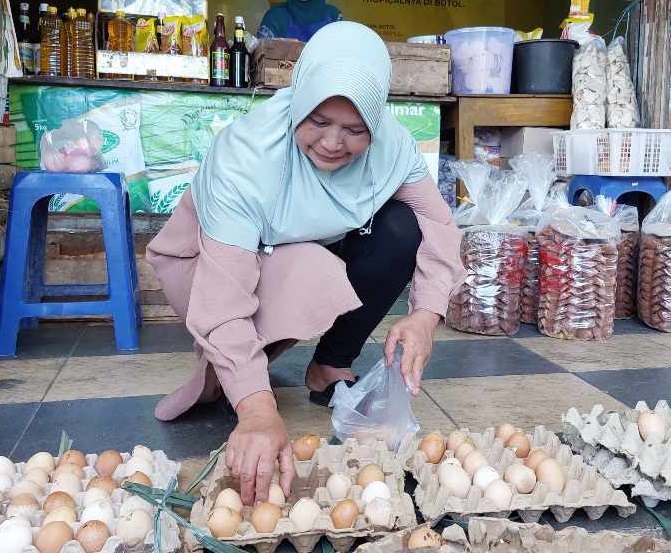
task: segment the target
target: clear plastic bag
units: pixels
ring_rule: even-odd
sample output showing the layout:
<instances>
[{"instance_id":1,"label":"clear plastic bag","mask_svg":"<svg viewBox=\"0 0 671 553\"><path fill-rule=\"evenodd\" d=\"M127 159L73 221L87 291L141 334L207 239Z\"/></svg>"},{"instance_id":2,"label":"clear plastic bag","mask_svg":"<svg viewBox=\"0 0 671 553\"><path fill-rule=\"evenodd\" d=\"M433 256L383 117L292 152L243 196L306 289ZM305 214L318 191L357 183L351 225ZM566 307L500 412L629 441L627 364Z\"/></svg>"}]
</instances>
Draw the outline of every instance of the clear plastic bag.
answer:
<instances>
[{"instance_id":1,"label":"clear plastic bag","mask_svg":"<svg viewBox=\"0 0 671 553\"><path fill-rule=\"evenodd\" d=\"M453 161L448 163L452 172L456 178L462 180L467 191L468 197L461 202L454 215L454 219L457 225L462 226L466 226L484 222L481 217L477 209L480 193L486 186L491 174L493 167L489 164L477 161Z\"/></svg>"},{"instance_id":2,"label":"clear plastic bag","mask_svg":"<svg viewBox=\"0 0 671 553\"><path fill-rule=\"evenodd\" d=\"M607 79L607 54L603 41L599 38L583 44L575 55L573 63L573 111L571 119L571 129L605 129L606 121Z\"/></svg>"},{"instance_id":3,"label":"clear plastic bag","mask_svg":"<svg viewBox=\"0 0 671 553\"><path fill-rule=\"evenodd\" d=\"M419 424L413 412L411 394L403 378L400 367L400 355L396 354L392 367L387 368L382 358L366 375L350 388L342 382L338 383L330 403L333 408L332 417L332 425L335 436L341 440L349 438L366 439L373 438L384 439L391 451L396 451L408 434L416 434L419 430Z\"/></svg>"},{"instance_id":4,"label":"clear plastic bag","mask_svg":"<svg viewBox=\"0 0 671 553\"><path fill-rule=\"evenodd\" d=\"M99 126L91 121L83 120L66 120L60 128L45 132L42 136L40 143L41 166L48 171L85 173L102 170L104 165L101 153L103 144L103 135Z\"/></svg>"},{"instance_id":5,"label":"clear plastic bag","mask_svg":"<svg viewBox=\"0 0 671 553\"><path fill-rule=\"evenodd\" d=\"M618 37L608 46L607 57L608 61L607 70L607 127L612 128L634 128L640 125L640 117L636 92L631 76L629 61L625 48L623 37Z\"/></svg>"},{"instance_id":6,"label":"clear plastic bag","mask_svg":"<svg viewBox=\"0 0 671 553\"><path fill-rule=\"evenodd\" d=\"M546 335L559 338L583 340L603 340L612 336L614 322L616 275L618 254L617 245L620 239L620 226L610 217L593 209L578 207L555 210L541 221L542 230L537 234L540 252L540 295L538 317L538 329Z\"/></svg>"},{"instance_id":7,"label":"clear plastic bag","mask_svg":"<svg viewBox=\"0 0 671 553\"><path fill-rule=\"evenodd\" d=\"M643 221L640 252L638 288L638 316L647 325L660 331L671 332L671 192L667 192Z\"/></svg>"}]
</instances>

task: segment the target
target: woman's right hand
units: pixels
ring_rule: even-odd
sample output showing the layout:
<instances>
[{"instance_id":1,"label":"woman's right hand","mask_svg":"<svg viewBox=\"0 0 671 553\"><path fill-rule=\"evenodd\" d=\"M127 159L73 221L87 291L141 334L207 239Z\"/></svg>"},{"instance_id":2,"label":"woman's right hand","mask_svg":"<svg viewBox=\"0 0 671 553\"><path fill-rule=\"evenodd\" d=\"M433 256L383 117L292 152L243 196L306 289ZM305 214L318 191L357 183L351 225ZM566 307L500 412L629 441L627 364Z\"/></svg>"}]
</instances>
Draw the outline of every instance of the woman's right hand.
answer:
<instances>
[{"instance_id":1,"label":"woman's right hand","mask_svg":"<svg viewBox=\"0 0 671 553\"><path fill-rule=\"evenodd\" d=\"M286 497L290 495L291 485L295 472L292 445L289 439L285 425L277 410L276 402L272 393L263 391L244 398L237 406L238 424L230 436L226 448L226 463L234 477L240 479L241 497L245 506L268 500L268 493L275 467L275 462L279 460L280 479L279 483Z\"/></svg>"}]
</instances>

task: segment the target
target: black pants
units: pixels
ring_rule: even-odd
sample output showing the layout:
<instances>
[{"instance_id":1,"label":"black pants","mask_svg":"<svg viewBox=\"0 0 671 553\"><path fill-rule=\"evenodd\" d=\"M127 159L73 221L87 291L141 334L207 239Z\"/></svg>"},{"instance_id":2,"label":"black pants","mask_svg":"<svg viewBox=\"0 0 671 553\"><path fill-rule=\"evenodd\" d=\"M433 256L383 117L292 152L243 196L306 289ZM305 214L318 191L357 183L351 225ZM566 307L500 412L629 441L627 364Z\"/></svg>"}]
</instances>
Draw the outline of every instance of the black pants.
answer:
<instances>
[{"instance_id":1,"label":"black pants","mask_svg":"<svg viewBox=\"0 0 671 553\"><path fill-rule=\"evenodd\" d=\"M351 231L340 241L328 247L345 262L348 278L363 305L355 311L346 313L337 318L332 328L323 335L315 350L314 358L317 363L347 369L360 354L364 344L371 333L387 313L412 277L416 263L416 256L422 237L414 212L404 203L391 199L374 216L371 235L361 235L358 230Z\"/></svg>"}]
</instances>

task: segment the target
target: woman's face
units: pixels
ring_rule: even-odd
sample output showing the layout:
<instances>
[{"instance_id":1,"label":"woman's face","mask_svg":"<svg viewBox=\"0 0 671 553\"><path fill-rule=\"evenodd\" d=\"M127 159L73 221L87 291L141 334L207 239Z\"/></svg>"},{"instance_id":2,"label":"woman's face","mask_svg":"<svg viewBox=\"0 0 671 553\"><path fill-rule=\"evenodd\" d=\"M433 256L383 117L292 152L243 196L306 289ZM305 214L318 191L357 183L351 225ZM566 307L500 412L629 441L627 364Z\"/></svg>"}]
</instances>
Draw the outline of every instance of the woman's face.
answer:
<instances>
[{"instance_id":1,"label":"woman's face","mask_svg":"<svg viewBox=\"0 0 671 553\"><path fill-rule=\"evenodd\" d=\"M298 147L313 163L317 169L324 171L334 171L346 165L364 152L370 144L371 140L369 130L354 105L347 99L343 97L333 97L326 100L311 112L296 128L295 136Z\"/></svg>"}]
</instances>

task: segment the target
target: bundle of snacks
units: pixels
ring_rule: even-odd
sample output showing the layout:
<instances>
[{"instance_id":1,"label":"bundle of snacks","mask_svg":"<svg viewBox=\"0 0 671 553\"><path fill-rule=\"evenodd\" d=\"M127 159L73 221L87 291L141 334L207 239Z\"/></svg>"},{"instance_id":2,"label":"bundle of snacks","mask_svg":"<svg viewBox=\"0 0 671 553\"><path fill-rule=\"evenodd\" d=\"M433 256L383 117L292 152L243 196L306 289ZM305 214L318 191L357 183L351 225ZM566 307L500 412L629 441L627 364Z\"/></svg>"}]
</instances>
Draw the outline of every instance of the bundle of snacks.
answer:
<instances>
[{"instance_id":1,"label":"bundle of snacks","mask_svg":"<svg viewBox=\"0 0 671 553\"><path fill-rule=\"evenodd\" d=\"M550 510L558 522L566 522L579 509L584 509L590 520L600 518L609 506L614 506L623 518L635 512L636 507L628 501L624 493L613 489L606 479L598 475L595 469L585 464L580 456L573 455L569 447L561 443L556 435L539 425L532 434L528 434L509 424L502 424L495 428L489 428L480 434L463 429L451 433L446 439L439 433L430 433L420 442L416 440L407 442L400 458L406 460L406 466L418 482L415 492L416 504L427 522L436 522L446 515L455 516L486 514L507 517L515 510L525 522L537 522L545 510Z\"/></svg>"},{"instance_id":2,"label":"bundle of snacks","mask_svg":"<svg viewBox=\"0 0 671 553\"><path fill-rule=\"evenodd\" d=\"M35 453L26 463L15 463L4 457L0 457L0 520L6 519L0 526L0 542L3 552L14 553L80 553L128 551L154 551L154 507L138 497L133 496L120 487L124 480L162 488L178 474L180 465L168 459L162 451L152 451L141 445L136 445L131 454L110 450L94 455L85 455L79 450L68 450L59 459L46 452ZM175 522L162 513L160 518L162 552L176 552L180 548L179 531Z\"/></svg>"},{"instance_id":3,"label":"bundle of snacks","mask_svg":"<svg viewBox=\"0 0 671 553\"><path fill-rule=\"evenodd\" d=\"M538 244L536 237L536 228L548 199L548 194L555 179L554 157L550 155L531 153L521 155L510 160L510 166L527 180L529 199L512 215L511 220L527 230L528 252L525 268L525 278L522 291L520 321L524 323L536 324L538 313L539 281L539 270L540 266Z\"/></svg>"},{"instance_id":4,"label":"bundle of snacks","mask_svg":"<svg viewBox=\"0 0 671 553\"><path fill-rule=\"evenodd\" d=\"M571 129L605 129L606 117L607 79L606 73L607 69L607 54L602 39L594 39L582 45L575 55L573 63L573 81L572 88L574 105L571 120Z\"/></svg>"},{"instance_id":5,"label":"bundle of snacks","mask_svg":"<svg viewBox=\"0 0 671 553\"><path fill-rule=\"evenodd\" d=\"M620 238L619 225L611 218L595 210L581 207L572 207L568 209L554 211L541 223L542 229L538 235L541 262L539 314L538 319L539 330L546 335L559 338L585 340L600 340L609 338L613 332L615 308L616 271L618 254L617 245Z\"/></svg>"},{"instance_id":6,"label":"bundle of snacks","mask_svg":"<svg viewBox=\"0 0 671 553\"><path fill-rule=\"evenodd\" d=\"M526 182L512 172L497 172L498 177L479 181L474 194L469 190L473 204L469 209L457 213L456 218L458 225L473 224L465 228L461 246L461 257L467 272L467 277L459 290L451 297L448 314L451 327L461 331L489 335L515 334L519 329L520 301L527 251L526 231L508 223L507 218L519 205L526 191ZM454 162L452 166L454 173L462 177L474 171L482 176L482 164L470 162ZM463 178L467 184L476 180L472 178Z\"/></svg>"},{"instance_id":7,"label":"bundle of snacks","mask_svg":"<svg viewBox=\"0 0 671 553\"><path fill-rule=\"evenodd\" d=\"M607 67L607 127L612 128L633 128L639 126L640 118L635 88L631 77L629 60L625 50L623 37L618 37L608 46L607 57L608 62Z\"/></svg>"},{"instance_id":8,"label":"bundle of snacks","mask_svg":"<svg viewBox=\"0 0 671 553\"><path fill-rule=\"evenodd\" d=\"M287 499L277 484L271 486L269 501L253 508L243 507L238 493L239 483L231 475L222 456L215 467L212 475L201 490L202 498L195 503L191 513L191 523L210 532L215 538L239 546L253 545L259 553L274 550L280 542L286 539L301 553L310 552L322 536L326 536L337 551L349 551L357 538L384 535L392 530L412 527L417 524L412 499L404 492L404 469L380 439L363 443L351 438L340 445L330 445L316 436L305 436L294 441L296 476L293 483L291 496ZM202 547L188 531L186 537L188 552L203 551Z\"/></svg>"},{"instance_id":9,"label":"bundle of snacks","mask_svg":"<svg viewBox=\"0 0 671 553\"><path fill-rule=\"evenodd\" d=\"M671 332L671 192L667 192L643 221L640 254L638 292L638 316L647 325L660 331Z\"/></svg>"},{"instance_id":10,"label":"bundle of snacks","mask_svg":"<svg viewBox=\"0 0 671 553\"><path fill-rule=\"evenodd\" d=\"M139 18L136 23L135 27L134 42L134 51L140 53L157 53L159 48L156 30L156 18Z\"/></svg>"}]
</instances>

